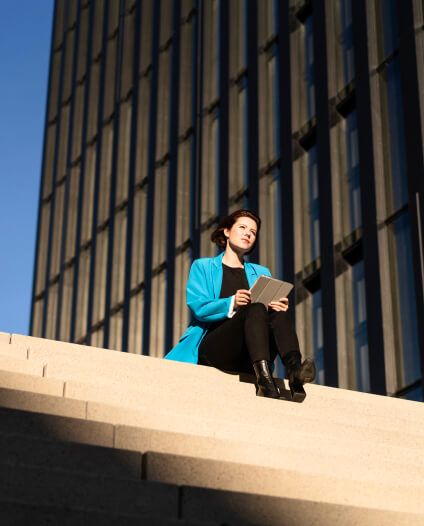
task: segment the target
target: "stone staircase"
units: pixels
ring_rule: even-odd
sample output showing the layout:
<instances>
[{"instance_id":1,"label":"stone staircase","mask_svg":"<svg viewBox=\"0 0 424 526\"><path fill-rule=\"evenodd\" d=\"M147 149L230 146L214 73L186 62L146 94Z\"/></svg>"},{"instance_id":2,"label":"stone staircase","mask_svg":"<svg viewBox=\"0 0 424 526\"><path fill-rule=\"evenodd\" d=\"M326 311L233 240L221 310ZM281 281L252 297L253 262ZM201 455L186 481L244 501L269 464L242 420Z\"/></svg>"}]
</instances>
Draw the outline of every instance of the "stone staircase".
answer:
<instances>
[{"instance_id":1,"label":"stone staircase","mask_svg":"<svg viewBox=\"0 0 424 526\"><path fill-rule=\"evenodd\" d=\"M307 398L302 404L256 397L252 378L225 374L211 368L0 332L0 524L117 525L274 525L283 526L424 525L424 405L414 402L313 385L306 386Z\"/></svg>"}]
</instances>

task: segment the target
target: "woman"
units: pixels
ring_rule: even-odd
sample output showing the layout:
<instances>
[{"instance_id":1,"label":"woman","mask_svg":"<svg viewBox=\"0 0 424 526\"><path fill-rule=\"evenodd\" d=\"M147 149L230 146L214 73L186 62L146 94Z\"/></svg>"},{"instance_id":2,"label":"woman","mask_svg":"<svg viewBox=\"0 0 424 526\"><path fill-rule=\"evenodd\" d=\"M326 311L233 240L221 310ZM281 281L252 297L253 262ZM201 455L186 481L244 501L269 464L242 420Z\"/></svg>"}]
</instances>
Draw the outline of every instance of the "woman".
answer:
<instances>
[{"instance_id":1,"label":"woman","mask_svg":"<svg viewBox=\"0 0 424 526\"><path fill-rule=\"evenodd\" d=\"M251 303L249 290L260 275L271 276L268 268L245 261L244 256L252 251L256 243L261 224L259 217L247 210L238 210L223 219L212 234L211 240L225 250L215 258L204 258L193 261L187 284L187 304L193 315L194 319L177 344L167 355L167 359L212 366L227 372L247 372L256 374L258 395L273 398L281 398L281 394L272 376L272 364L278 352L284 362L294 400L300 401L304 399L303 383L313 381L315 377L315 366L313 360L306 360L302 363L298 340L287 311L288 299L282 298L269 304L267 309L262 303Z\"/></svg>"}]
</instances>

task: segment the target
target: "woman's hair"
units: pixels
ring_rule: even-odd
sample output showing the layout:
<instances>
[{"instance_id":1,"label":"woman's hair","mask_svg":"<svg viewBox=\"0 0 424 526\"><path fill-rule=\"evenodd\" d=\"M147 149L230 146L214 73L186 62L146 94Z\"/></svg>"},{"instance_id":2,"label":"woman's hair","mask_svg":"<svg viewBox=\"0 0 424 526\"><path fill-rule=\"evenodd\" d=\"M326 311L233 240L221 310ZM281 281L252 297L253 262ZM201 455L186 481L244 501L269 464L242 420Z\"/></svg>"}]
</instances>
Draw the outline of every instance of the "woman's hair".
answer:
<instances>
[{"instance_id":1,"label":"woman's hair","mask_svg":"<svg viewBox=\"0 0 424 526\"><path fill-rule=\"evenodd\" d=\"M241 217L247 217L255 221L257 226L257 233L258 235L261 225L261 219L256 215L250 211L244 209L240 209L223 218L219 223L217 227L211 235L211 241L215 243L219 247L225 249L227 244L227 239L224 233L224 229L231 229L237 220ZM253 250L257 240L257 235L256 238L255 243L252 247L249 252Z\"/></svg>"}]
</instances>

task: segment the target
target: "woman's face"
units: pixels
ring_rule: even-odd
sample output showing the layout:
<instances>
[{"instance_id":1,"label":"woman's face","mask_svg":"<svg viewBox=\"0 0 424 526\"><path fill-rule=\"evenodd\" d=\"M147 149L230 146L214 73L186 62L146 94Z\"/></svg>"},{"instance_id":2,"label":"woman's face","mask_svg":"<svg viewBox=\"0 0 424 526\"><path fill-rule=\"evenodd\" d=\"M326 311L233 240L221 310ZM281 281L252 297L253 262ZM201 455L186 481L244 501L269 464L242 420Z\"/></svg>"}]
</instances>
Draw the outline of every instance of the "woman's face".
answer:
<instances>
[{"instance_id":1,"label":"woman's face","mask_svg":"<svg viewBox=\"0 0 424 526\"><path fill-rule=\"evenodd\" d=\"M239 252L245 253L250 251L256 241L257 231L257 225L255 221L248 217L239 217L230 229L224 229L224 233L233 249Z\"/></svg>"}]
</instances>

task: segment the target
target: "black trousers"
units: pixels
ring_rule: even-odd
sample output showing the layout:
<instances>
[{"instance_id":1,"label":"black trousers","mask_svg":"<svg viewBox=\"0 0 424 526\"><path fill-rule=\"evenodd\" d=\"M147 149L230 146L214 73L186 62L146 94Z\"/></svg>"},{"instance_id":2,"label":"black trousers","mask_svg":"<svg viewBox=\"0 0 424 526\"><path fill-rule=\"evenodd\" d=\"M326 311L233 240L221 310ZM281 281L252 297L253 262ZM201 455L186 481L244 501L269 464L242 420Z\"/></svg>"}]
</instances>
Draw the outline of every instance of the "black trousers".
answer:
<instances>
[{"instance_id":1,"label":"black trousers","mask_svg":"<svg viewBox=\"0 0 424 526\"><path fill-rule=\"evenodd\" d=\"M292 351L300 351L298 339L291 320L287 312L268 311L262 303L252 303L239 309L233 317L226 320L220 325L205 336L200 345L198 363L202 365L209 365L225 371L253 373L252 363L259 360L265 360L273 362L278 353L284 361L285 355Z\"/></svg>"}]
</instances>

